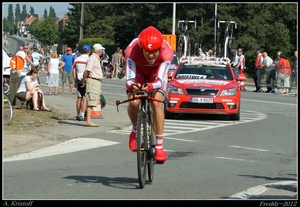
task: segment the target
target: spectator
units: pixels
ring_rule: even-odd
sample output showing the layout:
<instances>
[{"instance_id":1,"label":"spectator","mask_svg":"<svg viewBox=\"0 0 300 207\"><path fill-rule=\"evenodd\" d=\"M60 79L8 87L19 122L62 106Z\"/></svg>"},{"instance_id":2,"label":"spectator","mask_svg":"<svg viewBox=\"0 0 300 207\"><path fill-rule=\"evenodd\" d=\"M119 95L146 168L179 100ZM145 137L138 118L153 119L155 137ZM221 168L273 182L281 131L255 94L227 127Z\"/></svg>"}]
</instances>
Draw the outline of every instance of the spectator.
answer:
<instances>
[{"instance_id":1,"label":"spectator","mask_svg":"<svg viewBox=\"0 0 300 207\"><path fill-rule=\"evenodd\" d=\"M126 75L124 66L125 64L125 58L123 54L123 50L121 49L120 48L119 52L121 56L120 65L120 69L121 71L118 72L125 75L124 76L123 79L126 79ZM121 78L122 78L122 75L118 76Z\"/></svg>"},{"instance_id":2,"label":"spectator","mask_svg":"<svg viewBox=\"0 0 300 207\"><path fill-rule=\"evenodd\" d=\"M27 101L31 98L32 98L34 106L33 110L37 110L35 111L41 110L37 107L38 93L41 93L43 96L43 102L42 100L43 105L42 106L43 110L48 111L50 111L50 109L46 107L44 96L40 86L37 81L38 74L38 70L36 66L30 70L22 80L19 87L17 91L17 98L22 101Z\"/></svg>"},{"instance_id":3,"label":"spectator","mask_svg":"<svg viewBox=\"0 0 300 207\"><path fill-rule=\"evenodd\" d=\"M43 63L42 65L43 58L43 55L39 53L38 49L35 47L34 46L32 56L34 64L38 66L41 65L42 67ZM42 70L43 73L44 68L41 68ZM39 67L36 68L40 69Z\"/></svg>"},{"instance_id":4,"label":"spectator","mask_svg":"<svg viewBox=\"0 0 300 207\"><path fill-rule=\"evenodd\" d=\"M263 69L265 69L266 73L266 79L267 91L266 89L265 93L274 93L274 84L276 76L275 69L275 65L273 64L273 60L269 57L266 51L265 51L262 53L263 59L261 67Z\"/></svg>"},{"instance_id":5,"label":"spectator","mask_svg":"<svg viewBox=\"0 0 300 207\"><path fill-rule=\"evenodd\" d=\"M282 81L279 77L279 67L278 63L280 58L280 54L283 52L279 51L277 53L277 58L273 61L275 62L273 62L275 66L276 74L277 88L279 89L281 82Z\"/></svg>"},{"instance_id":6,"label":"spectator","mask_svg":"<svg viewBox=\"0 0 300 207\"><path fill-rule=\"evenodd\" d=\"M59 76L60 70L62 73L62 69L65 64L64 62L58 59L58 56L56 52L52 52L51 55L50 59L48 61L47 70L48 70L47 74L48 80L47 85L49 89L48 94L49 95L53 94L52 93L52 88L53 86L55 91L54 94L56 95L58 94Z\"/></svg>"},{"instance_id":7,"label":"spectator","mask_svg":"<svg viewBox=\"0 0 300 207\"><path fill-rule=\"evenodd\" d=\"M73 90L73 84L74 80L72 72L72 68L74 61L74 56L72 54L72 48L68 47L67 49L67 53L64 54L61 59L65 64L63 68L62 79L62 94L66 93L65 92L65 89L67 78L69 82L70 91L70 94L75 94Z\"/></svg>"},{"instance_id":8,"label":"spectator","mask_svg":"<svg viewBox=\"0 0 300 207\"><path fill-rule=\"evenodd\" d=\"M72 55L74 56L74 60L75 59L81 55L82 54L78 51L79 50L75 48L73 51Z\"/></svg>"},{"instance_id":9,"label":"spectator","mask_svg":"<svg viewBox=\"0 0 300 207\"><path fill-rule=\"evenodd\" d=\"M106 50L103 50L103 54L101 56L101 66L103 70L103 72L106 72L107 67L109 64L109 55L104 51ZM105 75L104 73L103 75Z\"/></svg>"},{"instance_id":10,"label":"spectator","mask_svg":"<svg viewBox=\"0 0 300 207\"><path fill-rule=\"evenodd\" d=\"M278 64L279 68L279 72L278 74L280 79L284 81L284 88L282 92L280 93L285 94L289 93L290 84L290 80L291 70L290 63L289 61L283 53L281 53L279 57L280 58Z\"/></svg>"},{"instance_id":11,"label":"spectator","mask_svg":"<svg viewBox=\"0 0 300 207\"><path fill-rule=\"evenodd\" d=\"M245 86L244 84L245 80L244 70L246 69L245 62L245 56L243 54L243 50L240 48L237 50L239 58L238 61L238 65L237 63L236 67L238 71L238 78L240 89L240 90L245 91L246 91Z\"/></svg>"},{"instance_id":12,"label":"spectator","mask_svg":"<svg viewBox=\"0 0 300 207\"><path fill-rule=\"evenodd\" d=\"M233 60L231 64L233 69L234 69L235 77L236 78L238 78L239 70L236 66L237 66L239 59L238 51L236 50L234 50Z\"/></svg>"},{"instance_id":13,"label":"spectator","mask_svg":"<svg viewBox=\"0 0 300 207\"><path fill-rule=\"evenodd\" d=\"M208 55L206 56L210 57L214 57L213 54L213 50L211 49L208 50Z\"/></svg>"},{"instance_id":14,"label":"spectator","mask_svg":"<svg viewBox=\"0 0 300 207\"><path fill-rule=\"evenodd\" d=\"M121 61L121 55L118 50L112 55L112 59L111 63L113 67L112 75L112 79L115 79L113 78L117 79L119 71L119 69Z\"/></svg>"},{"instance_id":15,"label":"spectator","mask_svg":"<svg viewBox=\"0 0 300 207\"><path fill-rule=\"evenodd\" d=\"M100 97L101 91L101 84L103 77L103 75L100 61L100 57L102 54L104 49L106 49L100 44L98 43L93 45L94 51L92 55L91 54L87 62L86 68L83 75L83 79L86 85L86 101L87 105L86 112L86 121L85 126L94 127L98 127L99 125L92 122L91 119L91 115L93 108L97 106L98 105L98 101Z\"/></svg>"},{"instance_id":16,"label":"spectator","mask_svg":"<svg viewBox=\"0 0 300 207\"><path fill-rule=\"evenodd\" d=\"M198 56L202 57L206 57L205 53L202 51L202 48L199 48L198 51Z\"/></svg>"},{"instance_id":17,"label":"spectator","mask_svg":"<svg viewBox=\"0 0 300 207\"><path fill-rule=\"evenodd\" d=\"M25 72L23 71L29 72L31 67L29 68L28 69L28 65L32 66L36 66L35 65L27 54L28 50L29 49L27 45L23 44L25 45L23 45L19 47L19 51L16 54L16 56L20 56L21 57L24 59L24 65L22 69L17 72L14 70L10 70L10 99L13 105L13 108L16 109L22 109L22 107L16 104L16 94L19 87L20 83L25 76L23 74L22 76L22 71Z\"/></svg>"},{"instance_id":18,"label":"spectator","mask_svg":"<svg viewBox=\"0 0 300 207\"><path fill-rule=\"evenodd\" d=\"M255 64L254 79L253 77L256 89L252 92L263 92L261 88L261 81L262 71L261 64L262 66L263 57L261 52L261 48L259 46L256 50L257 58L256 56Z\"/></svg>"},{"instance_id":19,"label":"spectator","mask_svg":"<svg viewBox=\"0 0 300 207\"><path fill-rule=\"evenodd\" d=\"M298 77L297 73L298 69L297 52L297 50L294 51L294 56L295 58L293 63L293 67L294 81L296 87L296 91L295 95L297 95L297 81Z\"/></svg>"},{"instance_id":20,"label":"spectator","mask_svg":"<svg viewBox=\"0 0 300 207\"><path fill-rule=\"evenodd\" d=\"M76 116L76 120L80 121L84 121L85 117L86 109L86 87L84 83L83 82L83 74L87 64L87 62L89 58L89 54L91 49L89 45L88 44L84 44L82 48L83 52L83 54L76 58L73 65L73 75L75 82L75 86L77 90L76 110L77 114Z\"/></svg>"}]
</instances>

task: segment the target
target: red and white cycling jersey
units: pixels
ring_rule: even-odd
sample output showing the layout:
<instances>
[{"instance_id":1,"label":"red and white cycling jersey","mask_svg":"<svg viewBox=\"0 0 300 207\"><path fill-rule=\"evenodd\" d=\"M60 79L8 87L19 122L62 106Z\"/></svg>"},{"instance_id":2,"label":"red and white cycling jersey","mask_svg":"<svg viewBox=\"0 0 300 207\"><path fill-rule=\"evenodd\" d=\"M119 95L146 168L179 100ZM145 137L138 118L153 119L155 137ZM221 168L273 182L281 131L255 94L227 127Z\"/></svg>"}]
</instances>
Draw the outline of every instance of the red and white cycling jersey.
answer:
<instances>
[{"instance_id":1,"label":"red and white cycling jersey","mask_svg":"<svg viewBox=\"0 0 300 207\"><path fill-rule=\"evenodd\" d=\"M125 56L126 62L125 66L127 82L126 80L126 88L131 90L131 85L135 83L141 83L141 84L145 83L145 79L148 75L148 82L153 84L153 89L160 89L164 91L166 90L167 82L167 72L170 65L173 59L174 53L171 47L168 42L164 40L155 62L154 64L148 64L148 63L143 54L143 52L138 43L138 38L135 38L127 47L125 51Z\"/></svg>"}]
</instances>

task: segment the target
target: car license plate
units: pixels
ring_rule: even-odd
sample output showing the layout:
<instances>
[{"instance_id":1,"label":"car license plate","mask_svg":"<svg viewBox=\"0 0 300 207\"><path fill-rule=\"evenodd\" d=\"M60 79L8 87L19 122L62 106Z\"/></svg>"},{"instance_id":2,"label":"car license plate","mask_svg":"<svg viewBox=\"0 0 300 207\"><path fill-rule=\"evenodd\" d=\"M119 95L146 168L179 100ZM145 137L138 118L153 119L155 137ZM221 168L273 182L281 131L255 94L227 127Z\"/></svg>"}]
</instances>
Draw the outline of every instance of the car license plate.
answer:
<instances>
[{"instance_id":1,"label":"car license plate","mask_svg":"<svg viewBox=\"0 0 300 207\"><path fill-rule=\"evenodd\" d=\"M193 103L213 103L213 98L205 98L191 97L190 102Z\"/></svg>"}]
</instances>

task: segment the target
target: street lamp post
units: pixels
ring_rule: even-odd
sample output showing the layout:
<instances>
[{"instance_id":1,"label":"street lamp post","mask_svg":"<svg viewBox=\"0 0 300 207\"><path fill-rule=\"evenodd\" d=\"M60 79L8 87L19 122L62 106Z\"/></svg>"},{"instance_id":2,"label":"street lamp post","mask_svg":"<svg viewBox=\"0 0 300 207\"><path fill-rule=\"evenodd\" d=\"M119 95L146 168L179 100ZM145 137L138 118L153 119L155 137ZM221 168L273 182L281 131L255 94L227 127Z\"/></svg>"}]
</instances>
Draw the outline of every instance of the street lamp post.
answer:
<instances>
[{"instance_id":1,"label":"street lamp post","mask_svg":"<svg viewBox=\"0 0 300 207\"><path fill-rule=\"evenodd\" d=\"M83 37L83 28L82 27L83 23L84 9L84 3L81 3L81 15L80 26L80 30L79 39L80 41Z\"/></svg>"}]
</instances>

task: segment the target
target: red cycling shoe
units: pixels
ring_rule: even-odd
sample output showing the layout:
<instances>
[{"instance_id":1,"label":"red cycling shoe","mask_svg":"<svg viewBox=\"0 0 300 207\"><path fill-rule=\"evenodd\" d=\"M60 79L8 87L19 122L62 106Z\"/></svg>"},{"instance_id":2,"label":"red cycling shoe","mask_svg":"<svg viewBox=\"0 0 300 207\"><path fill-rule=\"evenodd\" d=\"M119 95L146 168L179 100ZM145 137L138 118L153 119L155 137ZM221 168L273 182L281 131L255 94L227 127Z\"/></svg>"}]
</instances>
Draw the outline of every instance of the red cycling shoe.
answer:
<instances>
[{"instance_id":1,"label":"red cycling shoe","mask_svg":"<svg viewBox=\"0 0 300 207\"><path fill-rule=\"evenodd\" d=\"M157 164L163 164L167 159L167 154L163 148L161 149L155 149L155 160Z\"/></svg>"},{"instance_id":2,"label":"red cycling shoe","mask_svg":"<svg viewBox=\"0 0 300 207\"><path fill-rule=\"evenodd\" d=\"M136 133L132 131L131 132L129 136L129 147L132 152L136 152L137 150L136 134Z\"/></svg>"}]
</instances>

